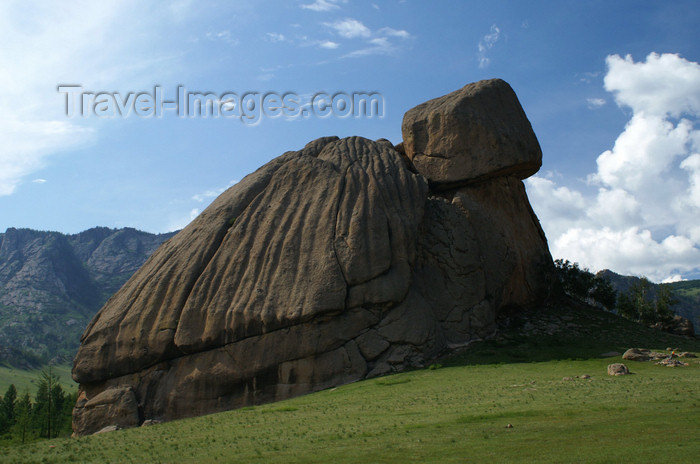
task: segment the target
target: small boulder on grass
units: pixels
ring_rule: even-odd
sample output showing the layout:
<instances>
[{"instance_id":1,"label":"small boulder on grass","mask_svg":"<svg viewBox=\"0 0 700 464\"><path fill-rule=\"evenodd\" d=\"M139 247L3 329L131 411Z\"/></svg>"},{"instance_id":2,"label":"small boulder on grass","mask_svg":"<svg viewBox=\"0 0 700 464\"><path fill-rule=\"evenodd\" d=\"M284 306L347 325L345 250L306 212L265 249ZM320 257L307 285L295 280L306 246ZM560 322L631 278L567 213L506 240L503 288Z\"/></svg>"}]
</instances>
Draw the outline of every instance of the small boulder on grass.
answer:
<instances>
[{"instance_id":1,"label":"small boulder on grass","mask_svg":"<svg viewBox=\"0 0 700 464\"><path fill-rule=\"evenodd\" d=\"M630 348L624 353L622 357L626 360L639 361L647 361L652 358L650 358L650 350L638 348Z\"/></svg>"},{"instance_id":2,"label":"small boulder on grass","mask_svg":"<svg viewBox=\"0 0 700 464\"><path fill-rule=\"evenodd\" d=\"M610 364L607 369L609 375L617 376L622 375L626 375L630 373L626 365L625 364L617 363L613 363L615 364Z\"/></svg>"},{"instance_id":3,"label":"small boulder on grass","mask_svg":"<svg viewBox=\"0 0 700 464\"><path fill-rule=\"evenodd\" d=\"M93 434L94 435L111 432L119 430L119 427L116 425L109 425L111 426L107 426L98 431Z\"/></svg>"}]
</instances>

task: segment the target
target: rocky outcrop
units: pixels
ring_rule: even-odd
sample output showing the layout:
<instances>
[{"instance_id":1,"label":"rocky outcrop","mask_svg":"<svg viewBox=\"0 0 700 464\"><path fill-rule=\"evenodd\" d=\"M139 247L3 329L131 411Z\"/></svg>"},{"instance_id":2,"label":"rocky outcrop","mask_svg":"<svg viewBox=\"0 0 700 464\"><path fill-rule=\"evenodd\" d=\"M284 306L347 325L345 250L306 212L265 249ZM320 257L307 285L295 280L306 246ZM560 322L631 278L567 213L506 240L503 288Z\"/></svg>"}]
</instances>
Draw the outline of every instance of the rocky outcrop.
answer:
<instances>
[{"instance_id":1,"label":"rocky outcrop","mask_svg":"<svg viewBox=\"0 0 700 464\"><path fill-rule=\"evenodd\" d=\"M80 430L93 430L97 433L107 431L106 427L112 427L112 430L137 426L139 422L138 405L134 391L128 386L106 389L88 399L83 391L77 399L77 406L86 412L75 418L74 427ZM109 425L105 426L103 422L104 417L109 417Z\"/></svg>"},{"instance_id":2,"label":"rocky outcrop","mask_svg":"<svg viewBox=\"0 0 700 464\"><path fill-rule=\"evenodd\" d=\"M327 137L276 158L222 194L186 228L162 246L101 310L85 331L72 375L80 385L80 398L74 411L74 430L77 435L96 432L111 423L111 407L136 425L148 420L170 420L286 398L423 364L439 355L494 333L496 313L502 308L537 304L545 297L551 260L543 233L527 199L521 178L541 163L537 141L515 95L505 82L497 80L474 84L440 99L445 105L426 104L408 112L404 123L405 153L386 140ZM444 183L416 162L415 126L422 120L434 120L443 107L459 108L459 115L450 123L454 144L443 141L441 154L454 168ZM465 115L472 114L488 138L463 136L475 122ZM538 153L516 154L518 138ZM113 406L105 407L104 398L116 398ZM441 138L428 131L431 141ZM495 115L488 119L489 104Z\"/></svg>"},{"instance_id":3,"label":"rocky outcrop","mask_svg":"<svg viewBox=\"0 0 700 464\"><path fill-rule=\"evenodd\" d=\"M651 327L659 330L678 335L690 337L694 337L695 333L694 326L690 320L679 315L677 315L665 321L654 323Z\"/></svg>"}]
</instances>

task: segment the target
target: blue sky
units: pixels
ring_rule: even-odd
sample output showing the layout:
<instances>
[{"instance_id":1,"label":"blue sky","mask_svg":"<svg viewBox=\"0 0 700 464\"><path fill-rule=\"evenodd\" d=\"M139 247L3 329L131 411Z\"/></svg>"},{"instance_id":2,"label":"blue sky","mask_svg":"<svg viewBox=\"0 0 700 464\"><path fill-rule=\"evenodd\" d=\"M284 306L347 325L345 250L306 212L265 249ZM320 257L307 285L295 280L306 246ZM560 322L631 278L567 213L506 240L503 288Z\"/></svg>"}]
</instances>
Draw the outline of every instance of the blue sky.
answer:
<instances>
[{"instance_id":1,"label":"blue sky","mask_svg":"<svg viewBox=\"0 0 700 464\"><path fill-rule=\"evenodd\" d=\"M69 2L9 1L0 3L0 228L24 227L73 233L95 226L132 227L156 233L182 228L223 190L274 157L324 135L382 137L398 144L402 115L411 107L480 79L501 77L515 89L544 150L543 169L525 184L547 235L554 256L577 261L593 270L608 268L657 280L700 277L700 64L700 10L696 1L545 1L531 2L294 0L278 1ZM383 118L297 117L262 118L254 126L233 118L179 118L173 111L160 117L66 117L64 97L57 85L80 85L86 92L151 93L156 85L171 99L180 84L190 91L221 93L292 92L305 98L318 92L379 92L385 99Z\"/></svg>"}]
</instances>

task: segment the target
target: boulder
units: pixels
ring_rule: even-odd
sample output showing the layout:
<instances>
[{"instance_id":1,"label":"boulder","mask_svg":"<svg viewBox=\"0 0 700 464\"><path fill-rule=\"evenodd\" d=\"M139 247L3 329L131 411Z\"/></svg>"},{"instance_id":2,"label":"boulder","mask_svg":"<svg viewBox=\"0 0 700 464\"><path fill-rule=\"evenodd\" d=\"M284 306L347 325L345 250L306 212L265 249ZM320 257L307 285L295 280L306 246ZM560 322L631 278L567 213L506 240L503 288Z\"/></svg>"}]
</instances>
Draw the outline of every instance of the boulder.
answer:
<instances>
[{"instance_id":1,"label":"boulder","mask_svg":"<svg viewBox=\"0 0 700 464\"><path fill-rule=\"evenodd\" d=\"M623 359L628 360L639 361L643 361L663 359L669 356L667 353L659 352L652 351L648 349L638 348L631 348L626 351L623 355Z\"/></svg>"},{"instance_id":2,"label":"boulder","mask_svg":"<svg viewBox=\"0 0 700 464\"><path fill-rule=\"evenodd\" d=\"M141 427L146 427L154 425L158 425L160 422L160 421L152 419L147 419L149 420L145 420L141 425Z\"/></svg>"},{"instance_id":3,"label":"boulder","mask_svg":"<svg viewBox=\"0 0 700 464\"><path fill-rule=\"evenodd\" d=\"M527 170L493 166L486 177L477 174L478 182L431 189L427 174L387 140L325 137L277 157L222 194L186 228L162 245L100 311L86 329L73 367L73 377L80 385L80 398L74 410L74 434L89 434L115 422L110 414L120 417L120 428L198 415L279 400L362 379L422 366L441 354L494 334L496 315L501 308L538 305L547 295L548 274L553 268L545 237L531 208L520 178ZM492 100L495 120L512 111L512 101ZM469 163L463 154L450 152L449 164ZM506 123L502 140L515 137Z\"/></svg>"},{"instance_id":4,"label":"boulder","mask_svg":"<svg viewBox=\"0 0 700 464\"><path fill-rule=\"evenodd\" d=\"M403 147L408 158L412 160L417 170L433 183L452 185L485 178L511 176L520 179L527 178L539 170L542 162L541 148L515 93L504 80L493 79L470 84L457 91L421 104L406 113L402 122Z\"/></svg>"},{"instance_id":5,"label":"boulder","mask_svg":"<svg viewBox=\"0 0 700 464\"><path fill-rule=\"evenodd\" d=\"M626 360L641 361L647 361L651 359L650 354L650 350L637 348L633 348L626 350L622 357Z\"/></svg>"},{"instance_id":6,"label":"boulder","mask_svg":"<svg viewBox=\"0 0 700 464\"><path fill-rule=\"evenodd\" d=\"M134 390L128 385L102 389L89 397L84 390L80 392L73 414L73 428L78 435L110 431L122 428L134 427L140 424L139 409ZM108 431L108 427L114 428Z\"/></svg>"},{"instance_id":7,"label":"boulder","mask_svg":"<svg viewBox=\"0 0 700 464\"><path fill-rule=\"evenodd\" d=\"M615 376L623 375L627 375L630 374L629 370L625 364L617 363L613 363L615 364L610 364L607 369L608 375Z\"/></svg>"}]
</instances>

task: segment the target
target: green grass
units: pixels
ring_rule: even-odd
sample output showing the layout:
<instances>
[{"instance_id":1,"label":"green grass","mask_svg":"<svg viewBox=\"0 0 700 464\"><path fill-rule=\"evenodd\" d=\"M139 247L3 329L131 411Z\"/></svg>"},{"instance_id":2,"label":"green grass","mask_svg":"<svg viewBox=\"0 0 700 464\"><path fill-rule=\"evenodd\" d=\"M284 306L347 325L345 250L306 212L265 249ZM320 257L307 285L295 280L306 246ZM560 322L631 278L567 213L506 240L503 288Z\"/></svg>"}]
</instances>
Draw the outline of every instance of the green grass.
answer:
<instances>
[{"instance_id":1,"label":"green grass","mask_svg":"<svg viewBox=\"0 0 700 464\"><path fill-rule=\"evenodd\" d=\"M695 359L689 367L672 369L648 363L628 363L634 375L610 378L605 372L608 364L619 359L564 360L529 363L469 365L420 370L357 383L274 404L77 439L59 439L0 449L0 462L171 462L274 462L297 463L320 462L646 462L695 462L700 441L697 419L700 415L700 365ZM562 380L588 373L592 379Z\"/></svg>"},{"instance_id":2,"label":"green grass","mask_svg":"<svg viewBox=\"0 0 700 464\"><path fill-rule=\"evenodd\" d=\"M37 387L36 383L41 369L27 370L4 366L0 366L0 396L4 395L11 383L14 384L17 390L18 394L23 394L27 388L31 396L34 397ZM77 391L77 384L71 379L71 370L72 366L68 365L53 366L54 372L60 377L62 389L67 392L73 392Z\"/></svg>"},{"instance_id":3,"label":"green grass","mask_svg":"<svg viewBox=\"0 0 700 464\"><path fill-rule=\"evenodd\" d=\"M621 357L601 358L600 353L637 345L662 351L669 346L700 352L700 341L671 336L642 327L601 312L558 309L549 314L528 315L528 320L545 328L552 318L563 317L572 325L567 331L544 336L524 336L517 315L499 338L474 345L465 352L436 362L433 367L355 383L286 401L152 426L74 439L59 439L0 448L0 462L103 463L212 463L281 462L285 463L526 462L596 462L675 463L696 462L700 441L700 360L691 358L689 367L669 368L653 364L625 361L634 375L615 377L607 376L607 364L621 361Z\"/></svg>"}]
</instances>

